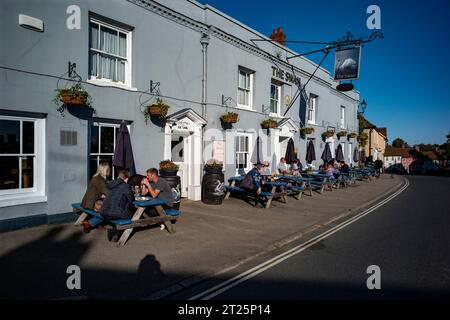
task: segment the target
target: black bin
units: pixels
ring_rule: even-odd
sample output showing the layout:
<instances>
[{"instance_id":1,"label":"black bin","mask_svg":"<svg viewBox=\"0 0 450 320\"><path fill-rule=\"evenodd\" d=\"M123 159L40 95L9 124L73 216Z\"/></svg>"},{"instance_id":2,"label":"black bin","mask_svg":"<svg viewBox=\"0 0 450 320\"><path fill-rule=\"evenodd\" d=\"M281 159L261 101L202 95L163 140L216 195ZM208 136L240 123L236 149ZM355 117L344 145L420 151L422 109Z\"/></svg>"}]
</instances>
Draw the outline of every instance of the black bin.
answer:
<instances>
[{"instance_id":1,"label":"black bin","mask_svg":"<svg viewBox=\"0 0 450 320\"><path fill-rule=\"evenodd\" d=\"M177 175L177 170L161 170L160 168L159 173L160 177L164 178L168 183L171 188L174 195L174 199L173 208L177 210L181 209L180 208L181 198L181 181L180 176Z\"/></svg>"},{"instance_id":2,"label":"black bin","mask_svg":"<svg viewBox=\"0 0 450 320\"><path fill-rule=\"evenodd\" d=\"M221 205L224 197L224 175L221 170L212 170L210 169L205 171L202 181L202 188L201 199L203 203L213 205Z\"/></svg>"}]
</instances>

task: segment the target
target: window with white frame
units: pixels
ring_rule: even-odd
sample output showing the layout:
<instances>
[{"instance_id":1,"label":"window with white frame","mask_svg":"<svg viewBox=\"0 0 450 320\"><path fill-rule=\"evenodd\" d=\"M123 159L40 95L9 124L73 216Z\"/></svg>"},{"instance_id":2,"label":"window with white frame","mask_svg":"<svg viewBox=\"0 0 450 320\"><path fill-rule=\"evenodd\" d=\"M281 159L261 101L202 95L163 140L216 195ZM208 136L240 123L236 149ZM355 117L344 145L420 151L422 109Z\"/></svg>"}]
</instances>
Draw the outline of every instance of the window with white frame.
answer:
<instances>
[{"instance_id":1,"label":"window with white frame","mask_svg":"<svg viewBox=\"0 0 450 320\"><path fill-rule=\"evenodd\" d=\"M316 116L317 104L318 96L313 94L310 94L310 95L307 112L307 122L311 124L315 124L316 122Z\"/></svg>"},{"instance_id":2,"label":"window with white frame","mask_svg":"<svg viewBox=\"0 0 450 320\"><path fill-rule=\"evenodd\" d=\"M90 17L89 48L89 74L91 79L97 79L122 84L131 85L131 31L123 29Z\"/></svg>"},{"instance_id":3,"label":"window with white frame","mask_svg":"<svg viewBox=\"0 0 450 320\"><path fill-rule=\"evenodd\" d=\"M237 171L242 170L246 171L250 169L250 135L242 134L238 134L235 138L235 142L236 162L236 167Z\"/></svg>"},{"instance_id":4,"label":"window with white frame","mask_svg":"<svg viewBox=\"0 0 450 320\"><path fill-rule=\"evenodd\" d=\"M119 130L120 125L110 124L94 123L91 127L90 143L91 143L89 170L89 176L92 177L96 172L97 168L100 163L108 163L111 169L111 174L107 179L116 178L118 174L113 166L114 150L115 152L116 141Z\"/></svg>"},{"instance_id":5,"label":"window with white frame","mask_svg":"<svg viewBox=\"0 0 450 320\"><path fill-rule=\"evenodd\" d=\"M39 193L44 196L45 188L45 176L44 172L45 164L45 134L44 119L9 117L0 116L0 193L1 199L8 199L4 196L20 196L24 194Z\"/></svg>"},{"instance_id":6,"label":"window with white frame","mask_svg":"<svg viewBox=\"0 0 450 320\"><path fill-rule=\"evenodd\" d=\"M238 83L238 106L247 108L251 108L252 106L252 95L253 79L254 73L242 68L239 68Z\"/></svg>"},{"instance_id":7,"label":"window with white frame","mask_svg":"<svg viewBox=\"0 0 450 320\"><path fill-rule=\"evenodd\" d=\"M340 108L340 126L341 128L345 128L345 108L346 107L342 106Z\"/></svg>"},{"instance_id":8,"label":"window with white frame","mask_svg":"<svg viewBox=\"0 0 450 320\"><path fill-rule=\"evenodd\" d=\"M280 104L281 90L281 86L276 82L272 80L271 84L270 93L270 111L271 113L279 115L280 111Z\"/></svg>"}]
</instances>

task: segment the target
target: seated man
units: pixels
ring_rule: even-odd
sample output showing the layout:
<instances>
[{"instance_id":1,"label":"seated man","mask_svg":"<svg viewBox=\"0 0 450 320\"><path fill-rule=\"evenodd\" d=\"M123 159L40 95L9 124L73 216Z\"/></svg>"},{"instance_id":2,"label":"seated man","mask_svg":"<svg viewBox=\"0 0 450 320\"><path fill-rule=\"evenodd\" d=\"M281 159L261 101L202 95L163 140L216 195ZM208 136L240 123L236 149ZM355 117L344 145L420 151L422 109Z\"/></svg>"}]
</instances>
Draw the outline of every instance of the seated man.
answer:
<instances>
[{"instance_id":1,"label":"seated man","mask_svg":"<svg viewBox=\"0 0 450 320\"><path fill-rule=\"evenodd\" d=\"M261 164L257 164L254 168L247 173L245 177L240 183L240 187L248 190L253 193L254 193L255 199L255 207L263 207L263 206L260 201L260 195L262 191L261 184L261 176L262 166Z\"/></svg>"},{"instance_id":2,"label":"seated man","mask_svg":"<svg viewBox=\"0 0 450 320\"><path fill-rule=\"evenodd\" d=\"M172 189L166 180L158 175L158 171L155 167L147 170L147 177L143 181L142 190L141 194L145 195L147 194L154 198L158 198L165 201L168 207L172 207L175 199L173 194Z\"/></svg>"},{"instance_id":3,"label":"seated man","mask_svg":"<svg viewBox=\"0 0 450 320\"><path fill-rule=\"evenodd\" d=\"M153 198L158 198L166 202L168 208L172 207L175 199L173 194L172 189L166 180L158 175L158 170L155 168L151 168L147 170L147 177L143 180L142 184L141 193L144 195L149 195ZM164 229L164 224L160 225L161 230Z\"/></svg>"},{"instance_id":4,"label":"seated man","mask_svg":"<svg viewBox=\"0 0 450 320\"><path fill-rule=\"evenodd\" d=\"M280 162L277 167L279 174L282 174L287 173L288 168L287 167L286 161L284 157L283 156L280 160Z\"/></svg>"},{"instance_id":5,"label":"seated man","mask_svg":"<svg viewBox=\"0 0 450 320\"><path fill-rule=\"evenodd\" d=\"M103 202L100 213L103 218L108 219L126 219L131 218L133 214L131 205L134 200L134 196L130 186L127 183L129 176L128 170L121 170L119 173L118 178L112 181L107 184L108 195ZM82 223L84 232L87 233L101 223L104 220L98 217L94 217L88 221L83 221Z\"/></svg>"},{"instance_id":6,"label":"seated man","mask_svg":"<svg viewBox=\"0 0 450 320\"><path fill-rule=\"evenodd\" d=\"M344 162L341 167L340 172L341 170L341 173L345 174L349 174L350 172L350 167Z\"/></svg>"}]
</instances>

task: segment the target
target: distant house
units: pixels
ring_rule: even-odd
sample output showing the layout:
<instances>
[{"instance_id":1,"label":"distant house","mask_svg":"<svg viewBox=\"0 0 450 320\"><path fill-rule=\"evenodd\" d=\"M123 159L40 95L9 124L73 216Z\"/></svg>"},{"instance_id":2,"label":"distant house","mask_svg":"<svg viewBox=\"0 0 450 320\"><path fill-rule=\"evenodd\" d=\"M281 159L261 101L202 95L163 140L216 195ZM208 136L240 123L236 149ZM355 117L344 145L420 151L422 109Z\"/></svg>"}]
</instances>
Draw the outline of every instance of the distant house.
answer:
<instances>
[{"instance_id":1,"label":"distant house","mask_svg":"<svg viewBox=\"0 0 450 320\"><path fill-rule=\"evenodd\" d=\"M438 149L430 151L421 151L419 146L415 146L414 150L417 155L415 160L412 165L414 173L419 174L428 174L432 171L440 170L441 168L445 167L446 163L445 159L438 151Z\"/></svg>"},{"instance_id":2,"label":"distant house","mask_svg":"<svg viewBox=\"0 0 450 320\"><path fill-rule=\"evenodd\" d=\"M410 173L410 167L414 160L413 156L409 153L407 148L399 148L388 146L387 146L384 153L384 167L387 168L397 164L401 164L408 173Z\"/></svg>"},{"instance_id":3,"label":"distant house","mask_svg":"<svg viewBox=\"0 0 450 320\"><path fill-rule=\"evenodd\" d=\"M379 128L366 119L362 114L358 114L359 119L361 128L364 128L363 132L367 135L368 139L366 144L364 148L365 153L368 157L372 157L373 160L383 160L385 152L387 139L387 128Z\"/></svg>"}]
</instances>

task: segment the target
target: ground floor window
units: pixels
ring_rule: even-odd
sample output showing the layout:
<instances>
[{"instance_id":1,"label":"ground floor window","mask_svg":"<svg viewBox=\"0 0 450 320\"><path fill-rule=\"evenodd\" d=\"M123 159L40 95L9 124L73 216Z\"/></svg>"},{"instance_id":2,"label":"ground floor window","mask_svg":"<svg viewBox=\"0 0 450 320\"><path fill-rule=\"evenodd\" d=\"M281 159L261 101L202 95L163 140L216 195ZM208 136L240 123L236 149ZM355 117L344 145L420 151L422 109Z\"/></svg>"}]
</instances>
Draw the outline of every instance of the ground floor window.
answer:
<instances>
[{"instance_id":1,"label":"ground floor window","mask_svg":"<svg viewBox=\"0 0 450 320\"><path fill-rule=\"evenodd\" d=\"M240 134L236 136L235 141L235 145L236 159L235 157L236 168L238 172L247 171L250 169L250 135Z\"/></svg>"},{"instance_id":2,"label":"ground floor window","mask_svg":"<svg viewBox=\"0 0 450 320\"><path fill-rule=\"evenodd\" d=\"M90 141L91 145L90 150L89 177L91 178L96 172L98 165L105 162L109 164L111 169L111 173L108 179L112 179L117 178L118 172L113 166L114 150L115 152L116 141L119 130L120 125L99 123L95 123L91 126Z\"/></svg>"},{"instance_id":3,"label":"ground floor window","mask_svg":"<svg viewBox=\"0 0 450 320\"><path fill-rule=\"evenodd\" d=\"M45 155L43 151L45 143L44 119L38 119L0 116L0 195L21 195L25 193L35 192L44 188L44 173L37 174L43 167L45 163Z\"/></svg>"},{"instance_id":4,"label":"ground floor window","mask_svg":"<svg viewBox=\"0 0 450 320\"><path fill-rule=\"evenodd\" d=\"M33 120L15 119L4 119L0 118L0 190L17 190L33 188L34 184L35 156L34 148L35 140L35 125Z\"/></svg>"}]
</instances>

